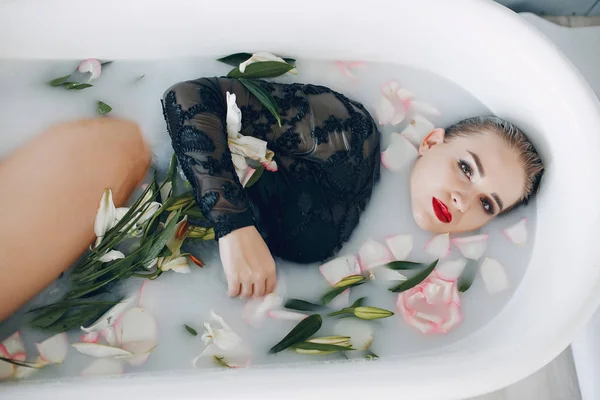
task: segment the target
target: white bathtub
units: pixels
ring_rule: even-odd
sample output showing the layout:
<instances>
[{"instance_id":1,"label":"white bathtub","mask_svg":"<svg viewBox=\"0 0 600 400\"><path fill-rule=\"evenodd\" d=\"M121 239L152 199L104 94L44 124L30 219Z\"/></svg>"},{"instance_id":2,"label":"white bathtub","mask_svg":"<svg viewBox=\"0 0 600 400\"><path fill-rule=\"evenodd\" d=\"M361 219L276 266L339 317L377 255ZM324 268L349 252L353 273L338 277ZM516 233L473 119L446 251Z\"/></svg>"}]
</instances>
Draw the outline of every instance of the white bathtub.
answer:
<instances>
[{"instance_id":1,"label":"white bathtub","mask_svg":"<svg viewBox=\"0 0 600 400\"><path fill-rule=\"evenodd\" d=\"M545 158L547 169L539 202L537 240L529 268L512 301L492 322L471 336L442 350L397 358L384 358L375 363L318 364L291 368L251 368L243 371L114 379L65 384L38 384L0 387L1 399L49 397L60 399L123 398L313 398L358 398L377 397L450 399L473 396L508 385L534 372L559 354L594 311L600 301L600 270L597 262L600 219L600 187L597 176L600 166L600 110L591 89L563 56L544 37L510 11L488 0L375 0L340 3L321 0L287 1L247 0L234 1L66 0L0 0L0 63L2 58L81 59L92 56L104 59L160 58L194 54L213 56L254 49L290 54L300 58L357 59L402 63L428 69L454 81L479 98L492 111L517 123L534 137ZM200 18L208 13L215 18Z\"/></svg>"}]
</instances>

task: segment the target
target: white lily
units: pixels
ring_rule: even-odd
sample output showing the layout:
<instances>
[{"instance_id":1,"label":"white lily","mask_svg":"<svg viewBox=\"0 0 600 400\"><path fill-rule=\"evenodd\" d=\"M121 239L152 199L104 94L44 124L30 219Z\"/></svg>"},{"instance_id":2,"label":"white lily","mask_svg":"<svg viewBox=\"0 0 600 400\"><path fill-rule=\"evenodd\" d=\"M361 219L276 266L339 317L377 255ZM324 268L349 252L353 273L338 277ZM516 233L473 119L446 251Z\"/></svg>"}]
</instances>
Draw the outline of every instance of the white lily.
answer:
<instances>
[{"instance_id":1,"label":"white lily","mask_svg":"<svg viewBox=\"0 0 600 400\"><path fill-rule=\"evenodd\" d=\"M209 321L204 323L204 332L201 338L206 346L199 356L192 360L192 365L195 366L200 358L205 357L214 357L227 358L226 363L232 366L232 360L237 364L240 364L231 359L246 360L249 356L249 352L241 337L235 333L222 317L211 311L211 321L217 326L213 326Z\"/></svg>"},{"instance_id":2,"label":"white lily","mask_svg":"<svg viewBox=\"0 0 600 400\"><path fill-rule=\"evenodd\" d=\"M108 262L113 261L118 259L122 259L126 256L121 252L116 250L110 250L97 260L103 262Z\"/></svg>"},{"instance_id":3,"label":"white lily","mask_svg":"<svg viewBox=\"0 0 600 400\"><path fill-rule=\"evenodd\" d=\"M240 182L248 181L246 178L250 169L246 161L248 158L259 162L269 171L273 172L277 171L277 165L273 158L275 153L268 149L266 141L250 136L245 136L240 133L242 125L242 115L240 110L236 103L236 95L231 93L227 92L227 112L226 121L228 137L228 146L232 155L232 160Z\"/></svg>"},{"instance_id":4,"label":"white lily","mask_svg":"<svg viewBox=\"0 0 600 400\"><path fill-rule=\"evenodd\" d=\"M254 63L259 62L271 61L278 62L287 63L284 59L273 54L268 52L257 52L252 55L249 59L243 62L239 66L240 73L244 73L247 66ZM289 71L290 74L297 74L297 70L294 68Z\"/></svg>"},{"instance_id":5,"label":"white lily","mask_svg":"<svg viewBox=\"0 0 600 400\"><path fill-rule=\"evenodd\" d=\"M97 238L95 244L96 248L101 242L104 236L115 224L116 209L113 200L111 189L105 189L101 198L94 224L94 232Z\"/></svg>"},{"instance_id":6,"label":"white lily","mask_svg":"<svg viewBox=\"0 0 600 400\"><path fill-rule=\"evenodd\" d=\"M129 224L123 227L120 231L128 230L130 236L138 236L144 223L148 221L158 210L161 206L161 203L153 201L147 206L146 205L144 212L139 216L139 212L133 215L132 220L138 218L134 225ZM130 207L120 207L116 209L114 225L116 225L125 215L130 209ZM140 208L149 201L150 201L154 193L150 190L146 194L140 203Z\"/></svg>"}]
</instances>

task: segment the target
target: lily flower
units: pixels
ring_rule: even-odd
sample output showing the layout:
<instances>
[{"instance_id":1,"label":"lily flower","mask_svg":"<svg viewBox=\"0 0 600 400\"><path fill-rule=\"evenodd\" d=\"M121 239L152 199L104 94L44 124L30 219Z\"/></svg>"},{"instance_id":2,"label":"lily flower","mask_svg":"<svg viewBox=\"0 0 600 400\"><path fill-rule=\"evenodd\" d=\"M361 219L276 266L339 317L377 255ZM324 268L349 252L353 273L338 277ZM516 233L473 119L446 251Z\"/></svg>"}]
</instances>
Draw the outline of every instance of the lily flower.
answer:
<instances>
[{"instance_id":1,"label":"lily flower","mask_svg":"<svg viewBox=\"0 0 600 400\"><path fill-rule=\"evenodd\" d=\"M116 224L116 210L113 201L111 189L105 189L101 198L94 225L94 232L97 238L95 244L95 248L100 244L106 232L110 230Z\"/></svg>"},{"instance_id":2,"label":"lily flower","mask_svg":"<svg viewBox=\"0 0 600 400\"><path fill-rule=\"evenodd\" d=\"M259 62L271 61L278 62L287 63L284 59L273 54L268 52L257 52L252 55L249 59L241 63L238 67L241 73L244 73L247 66L254 63ZM297 74L297 70L294 68L287 72L291 74Z\"/></svg>"},{"instance_id":3,"label":"lily flower","mask_svg":"<svg viewBox=\"0 0 600 400\"><path fill-rule=\"evenodd\" d=\"M100 61L94 58L90 58L83 61L79 64L78 68L78 72L83 73L89 73L90 75L88 82L92 81L100 77L102 68Z\"/></svg>"},{"instance_id":4,"label":"lily flower","mask_svg":"<svg viewBox=\"0 0 600 400\"><path fill-rule=\"evenodd\" d=\"M195 367L199 359L203 357L217 357L229 367L248 365L249 352L241 337L235 333L222 317L211 311L211 322L204 322L204 328L205 330L201 338L206 346L199 356L192 360L192 365Z\"/></svg>"},{"instance_id":5,"label":"lily flower","mask_svg":"<svg viewBox=\"0 0 600 400\"><path fill-rule=\"evenodd\" d=\"M227 114L226 119L228 138L228 146L232 155L232 160L240 182L247 183L247 177L250 170L250 177L253 173L247 163L245 159L251 159L261 163L265 169L271 172L277 171L277 163L273 160L274 152L268 149L266 141L250 136L245 136L240 133L242 123L241 121L242 115L240 110L236 103L236 95L231 93L227 92Z\"/></svg>"}]
</instances>

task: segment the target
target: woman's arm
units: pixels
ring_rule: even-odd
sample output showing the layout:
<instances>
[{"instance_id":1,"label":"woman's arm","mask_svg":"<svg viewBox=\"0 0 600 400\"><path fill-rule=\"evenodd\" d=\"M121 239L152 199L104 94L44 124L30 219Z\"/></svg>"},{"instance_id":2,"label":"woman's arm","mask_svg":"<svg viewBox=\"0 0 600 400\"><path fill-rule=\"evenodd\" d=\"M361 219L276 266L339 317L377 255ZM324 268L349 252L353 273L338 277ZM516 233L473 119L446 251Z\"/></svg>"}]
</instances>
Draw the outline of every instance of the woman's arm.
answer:
<instances>
[{"instance_id":1,"label":"woman's arm","mask_svg":"<svg viewBox=\"0 0 600 400\"><path fill-rule=\"evenodd\" d=\"M205 216L213 223L216 237L219 241L221 259L228 281L230 296L260 296L273 290L275 285L275 263L264 241L256 229L246 194L236 175L228 145L225 122L227 109L225 96L217 78L204 78L196 80L178 83L166 91L163 101L163 110L174 149L182 169L193 188L196 201Z\"/></svg>"},{"instance_id":2,"label":"woman's arm","mask_svg":"<svg viewBox=\"0 0 600 400\"><path fill-rule=\"evenodd\" d=\"M2 192L0 199L0 280L0 322L48 285L72 264L94 240L94 220L100 198L105 187L112 189L114 202L118 206L123 205L146 174L151 161L151 153L143 138L137 125L130 122L107 118L88 120L83 120L56 125L48 129L0 162L0 185Z\"/></svg>"}]
</instances>

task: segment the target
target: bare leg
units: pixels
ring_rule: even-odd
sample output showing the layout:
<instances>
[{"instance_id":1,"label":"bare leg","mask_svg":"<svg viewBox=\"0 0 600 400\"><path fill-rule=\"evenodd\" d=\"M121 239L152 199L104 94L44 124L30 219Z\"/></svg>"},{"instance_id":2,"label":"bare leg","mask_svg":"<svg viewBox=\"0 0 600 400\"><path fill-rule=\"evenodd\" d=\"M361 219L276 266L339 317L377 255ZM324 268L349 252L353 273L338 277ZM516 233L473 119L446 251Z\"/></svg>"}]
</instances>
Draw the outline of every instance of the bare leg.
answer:
<instances>
[{"instance_id":1,"label":"bare leg","mask_svg":"<svg viewBox=\"0 0 600 400\"><path fill-rule=\"evenodd\" d=\"M140 130L134 123L108 118L76 121L53 126L0 162L0 321L4 319L54 280L82 254L94 239L93 224L99 201L104 189L109 187L113 192L113 200L117 206L123 205L146 174L151 161L151 152L142 137Z\"/></svg>"}]
</instances>

